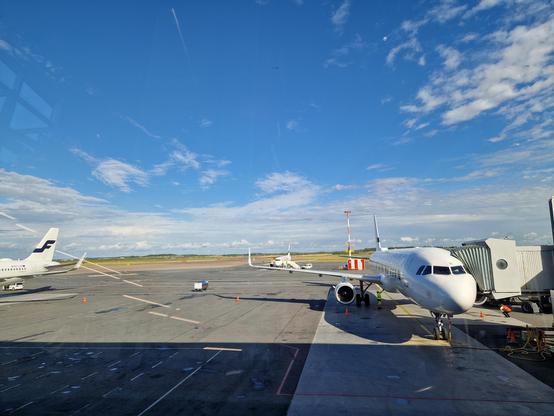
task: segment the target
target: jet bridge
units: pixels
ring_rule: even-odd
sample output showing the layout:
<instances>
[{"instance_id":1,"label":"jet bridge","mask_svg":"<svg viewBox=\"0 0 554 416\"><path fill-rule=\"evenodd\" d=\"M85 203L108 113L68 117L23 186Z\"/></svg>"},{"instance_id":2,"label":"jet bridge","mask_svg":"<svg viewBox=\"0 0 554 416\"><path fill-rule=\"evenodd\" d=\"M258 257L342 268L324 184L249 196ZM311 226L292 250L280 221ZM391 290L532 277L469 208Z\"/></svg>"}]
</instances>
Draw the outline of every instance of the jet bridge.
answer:
<instances>
[{"instance_id":1,"label":"jet bridge","mask_svg":"<svg viewBox=\"0 0 554 416\"><path fill-rule=\"evenodd\" d=\"M468 242L459 247L449 249L453 255L461 260L469 272L475 277L479 292L490 299L499 300L514 297L532 297L544 303L543 297L549 298L550 290L554 290L554 246L517 246L514 240L489 238L482 240Z\"/></svg>"}]
</instances>

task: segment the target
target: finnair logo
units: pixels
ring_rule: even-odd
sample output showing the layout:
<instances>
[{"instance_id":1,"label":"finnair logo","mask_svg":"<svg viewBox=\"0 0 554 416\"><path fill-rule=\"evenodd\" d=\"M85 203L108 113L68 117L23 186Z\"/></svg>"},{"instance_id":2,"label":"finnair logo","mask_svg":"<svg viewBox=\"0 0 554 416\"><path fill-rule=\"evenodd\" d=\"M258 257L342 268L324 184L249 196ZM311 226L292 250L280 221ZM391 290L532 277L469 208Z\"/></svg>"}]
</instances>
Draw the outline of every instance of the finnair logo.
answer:
<instances>
[{"instance_id":1,"label":"finnair logo","mask_svg":"<svg viewBox=\"0 0 554 416\"><path fill-rule=\"evenodd\" d=\"M33 253L41 253L48 249L54 244L55 244L56 240L48 240L39 248L35 248L33 251Z\"/></svg>"}]
</instances>

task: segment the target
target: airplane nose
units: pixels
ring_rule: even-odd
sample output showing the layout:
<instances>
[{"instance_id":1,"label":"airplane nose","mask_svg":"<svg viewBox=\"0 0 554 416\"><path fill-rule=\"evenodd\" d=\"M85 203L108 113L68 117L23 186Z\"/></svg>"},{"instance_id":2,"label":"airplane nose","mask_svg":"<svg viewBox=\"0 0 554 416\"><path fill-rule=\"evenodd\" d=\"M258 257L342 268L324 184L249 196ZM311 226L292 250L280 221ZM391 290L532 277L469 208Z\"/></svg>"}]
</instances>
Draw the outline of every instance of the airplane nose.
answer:
<instances>
[{"instance_id":1,"label":"airplane nose","mask_svg":"<svg viewBox=\"0 0 554 416\"><path fill-rule=\"evenodd\" d=\"M450 285L448 292L449 292L448 296L449 300L445 303L445 308L452 314L457 314L464 313L472 307L476 298L476 286L474 278L470 274L459 278L460 280L455 282L451 287Z\"/></svg>"}]
</instances>

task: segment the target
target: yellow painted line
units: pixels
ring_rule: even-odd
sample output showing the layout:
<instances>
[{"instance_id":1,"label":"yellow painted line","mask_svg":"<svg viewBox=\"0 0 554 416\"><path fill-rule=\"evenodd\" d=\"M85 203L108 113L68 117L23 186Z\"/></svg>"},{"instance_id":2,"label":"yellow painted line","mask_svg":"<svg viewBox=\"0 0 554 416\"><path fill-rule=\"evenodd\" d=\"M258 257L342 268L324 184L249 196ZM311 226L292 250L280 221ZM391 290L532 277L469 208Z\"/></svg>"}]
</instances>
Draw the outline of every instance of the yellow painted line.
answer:
<instances>
[{"instance_id":1,"label":"yellow painted line","mask_svg":"<svg viewBox=\"0 0 554 416\"><path fill-rule=\"evenodd\" d=\"M128 295L122 295L123 297L134 300L162 307L166 308L170 308L170 306L147 300L136 297L135 297Z\"/></svg>"},{"instance_id":2,"label":"yellow painted line","mask_svg":"<svg viewBox=\"0 0 554 416\"><path fill-rule=\"evenodd\" d=\"M217 351L223 351L238 352L242 352L242 349L238 348L234 348L218 347L205 347L202 349L212 351L210 350Z\"/></svg>"},{"instance_id":3,"label":"yellow painted line","mask_svg":"<svg viewBox=\"0 0 554 416\"><path fill-rule=\"evenodd\" d=\"M421 321L402 305L396 302L396 306L402 310L405 313L416 320L419 326L429 335L433 335L433 333L428 330L421 322ZM389 300L395 301L395 299L392 299L388 293L384 292L383 292Z\"/></svg>"}]
</instances>

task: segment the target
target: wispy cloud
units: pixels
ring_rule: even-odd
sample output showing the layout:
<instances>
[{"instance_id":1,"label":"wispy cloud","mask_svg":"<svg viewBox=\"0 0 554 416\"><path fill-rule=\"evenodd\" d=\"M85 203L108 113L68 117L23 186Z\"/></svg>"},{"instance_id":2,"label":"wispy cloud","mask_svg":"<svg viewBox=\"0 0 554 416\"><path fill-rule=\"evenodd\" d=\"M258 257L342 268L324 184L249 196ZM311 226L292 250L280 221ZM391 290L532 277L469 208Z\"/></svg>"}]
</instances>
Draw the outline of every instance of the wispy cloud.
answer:
<instances>
[{"instance_id":1,"label":"wispy cloud","mask_svg":"<svg viewBox=\"0 0 554 416\"><path fill-rule=\"evenodd\" d=\"M206 118L202 118L200 121L200 127L205 128L211 127L213 125L213 121Z\"/></svg>"},{"instance_id":2,"label":"wispy cloud","mask_svg":"<svg viewBox=\"0 0 554 416\"><path fill-rule=\"evenodd\" d=\"M129 124L143 132L146 136L156 139L161 139L161 136L153 133L144 126L134 119L129 116L122 116L122 119L128 122Z\"/></svg>"},{"instance_id":3,"label":"wispy cloud","mask_svg":"<svg viewBox=\"0 0 554 416\"><path fill-rule=\"evenodd\" d=\"M200 185L204 188L207 188L215 184L218 179L229 175L229 172L227 170L215 169L209 169L202 171L199 180Z\"/></svg>"},{"instance_id":4,"label":"wispy cloud","mask_svg":"<svg viewBox=\"0 0 554 416\"><path fill-rule=\"evenodd\" d=\"M350 12L350 7L351 5L350 0L344 0L341 4L331 15L331 22L335 28L336 31L341 32L348 19Z\"/></svg>"},{"instance_id":5,"label":"wispy cloud","mask_svg":"<svg viewBox=\"0 0 554 416\"><path fill-rule=\"evenodd\" d=\"M324 61L323 66L326 68L333 66L340 68L345 68L351 65L354 59L353 55L362 51L367 48L368 45L359 34L356 34L353 40L336 49L333 50L328 58Z\"/></svg>"},{"instance_id":6,"label":"wispy cloud","mask_svg":"<svg viewBox=\"0 0 554 416\"><path fill-rule=\"evenodd\" d=\"M76 155L80 157L88 163L94 166L92 173L93 176L108 186L116 188L125 193L131 192L133 184L145 187L147 185L149 176L148 173L133 165L112 158L100 159L96 158L77 148L70 150Z\"/></svg>"},{"instance_id":7,"label":"wispy cloud","mask_svg":"<svg viewBox=\"0 0 554 416\"><path fill-rule=\"evenodd\" d=\"M298 129L299 123L296 119L289 119L286 124L286 128L289 130L294 131Z\"/></svg>"}]
</instances>

